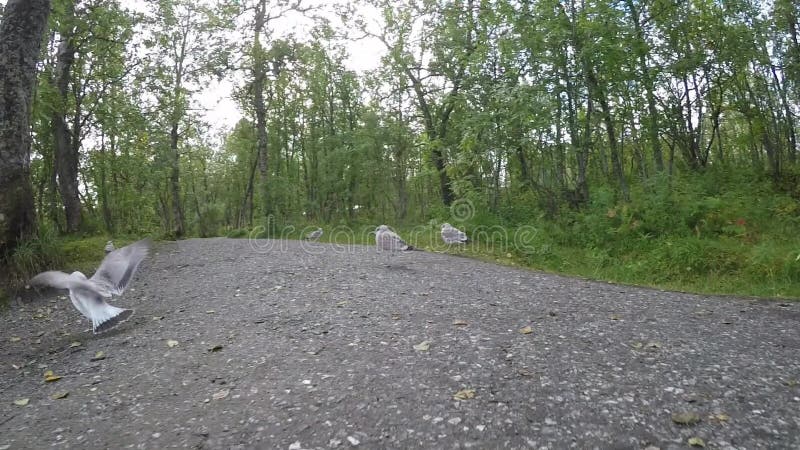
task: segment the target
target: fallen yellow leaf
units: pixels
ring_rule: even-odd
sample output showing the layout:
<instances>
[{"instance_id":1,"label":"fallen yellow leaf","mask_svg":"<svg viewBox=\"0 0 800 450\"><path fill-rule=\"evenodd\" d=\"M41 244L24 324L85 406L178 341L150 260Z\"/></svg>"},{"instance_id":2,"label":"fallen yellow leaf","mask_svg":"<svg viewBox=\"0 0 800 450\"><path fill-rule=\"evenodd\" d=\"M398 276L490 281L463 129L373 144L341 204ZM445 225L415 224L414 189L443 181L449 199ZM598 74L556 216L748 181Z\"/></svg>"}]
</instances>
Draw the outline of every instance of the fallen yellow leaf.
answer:
<instances>
[{"instance_id":1,"label":"fallen yellow leaf","mask_svg":"<svg viewBox=\"0 0 800 450\"><path fill-rule=\"evenodd\" d=\"M724 413L718 413L711 416L711 418L721 422L726 422L730 420L730 416Z\"/></svg>"},{"instance_id":2,"label":"fallen yellow leaf","mask_svg":"<svg viewBox=\"0 0 800 450\"><path fill-rule=\"evenodd\" d=\"M428 351L430 347L431 342L426 340L420 343L413 346L414 349L418 351Z\"/></svg>"},{"instance_id":3,"label":"fallen yellow leaf","mask_svg":"<svg viewBox=\"0 0 800 450\"><path fill-rule=\"evenodd\" d=\"M453 321L453 325L458 326L465 326L469 324L464 320L458 319Z\"/></svg>"},{"instance_id":4,"label":"fallen yellow leaf","mask_svg":"<svg viewBox=\"0 0 800 450\"><path fill-rule=\"evenodd\" d=\"M72 348L79 347L83 344L81 342L75 341L71 343L69 347Z\"/></svg>"},{"instance_id":5,"label":"fallen yellow leaf","mask_svg":"<svg viewBox=\"0 0 800 450\"><path fill-rule=\"evenodd\" d=\"M14 399L13 403L18 406L25 406L29 403L29 399L27 398L23 398L15 400Z\"/></svg>"},{"instance_id":6,"label":"fallen yellow leaf","mask_svg":"<svg viewBox=\"0 0 800 450\"><path fill-rule=\"evenodd\" d=\"M68 391L62 391L60 392L55 393L50 397L53 399L63 399L67 397L68 397L69 393Z\"/></svg>"},{"instance_id":7,"label":"fallen yellow leaf","mask_svg":"<svg viewBox=\"0 0 800 450\"><path fill-rule=\"evenodd\" d=\"M167 340L166 345L171 348L175 347L179 345L178 341L174 340Z\"/></svg>"},{"instance_id":8,"label":"fallen yellow leaf","mask_svg":"<svg viewBox=\"0 0 800 450\"><path fill-rule=\"evenodd\" d=\"M698 437L692 437L688 439L687 443L691 446L696 447L700 447L704 448L706 446L704 440Z\"/></svg>"},{"instance_id":9,"label":"fallen yellow leaf","mask_svg":"<svg viewBox=\"0 0 800 450\"><path fill-rule=\"evenodd\" d=\"M208 351L211 352L217 352L223 349L223 346L218 344L219 345L214 345L214 346L209 348Z\"/></svg>"},{"instance_id":10,"label":"fallen yellow leaf","mask_svg":"<svg viewBox=\"0 0 800 450\"><path fill-rule=\"evenodd\" d=\"M460 390L454 394L453 399L462 401L474 398L475 396L476 391L473 389L463 389L461 390Z\"/></svg>"},{"instance_id":11,"label":"fallen yellow leaf","mask_svg":"<svg viewBox=\"0 0 800 450\"><path fill-rule=\"evenodd\" d=\"M61 376L55 375L53 371L49 370L44 373L44 378L46 382L53 382L58 380L62 378Z\"/></svg>"},{"instance_id":12,"label":"fallen yellow leaf","mask_svg":"<svg viewBox=\"0 0 800 450\"><path fill-rule=\"evenodd\" d=\"M522 334L531 334L533 331L531 326L527 326L522 328L518 331Z\"/></svg>"},{"instance_id":13,"label":"fallen yellow leaf","mask_svg":"<svg viewBox=\"0 0 800 450\"><path fill-rule=\"evenodd\" d=\"M95 353L95 354L91 359L91 361L97 361L105 359L106 357L105 353L103 351L99 351Z\"/></svg>"},{"instance_id":14,"label":"fallen yellow leaf","mask_svg":"<svg viewBox=\"0 0 800 450\"><path fill-rule=\"evenodd\" d=\"M14 336L10 338L10 342L18 342L22 339L20 337Z\"/></svg>"}]
</instances>

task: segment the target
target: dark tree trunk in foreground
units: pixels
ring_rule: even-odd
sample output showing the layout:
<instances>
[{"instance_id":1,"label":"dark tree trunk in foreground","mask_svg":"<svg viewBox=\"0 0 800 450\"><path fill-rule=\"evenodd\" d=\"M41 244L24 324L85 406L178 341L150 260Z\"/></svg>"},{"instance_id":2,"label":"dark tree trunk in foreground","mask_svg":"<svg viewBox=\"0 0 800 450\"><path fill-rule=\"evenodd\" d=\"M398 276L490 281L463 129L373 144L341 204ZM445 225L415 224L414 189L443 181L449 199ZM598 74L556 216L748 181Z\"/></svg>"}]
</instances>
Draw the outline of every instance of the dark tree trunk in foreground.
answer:
<instances>
[{"instance_id":1,"label":"dark tree trunk in foreground","mask_svg":"<svg viewBox=\"0 0 800 450\"><path fill-rule=\"evenodd\" d=\"M54 109L52 116L52 126L54 135L56 172L58 177L58 186L65 212L67 232L77 232L81 224L81 204L79 192L78 171L80 141L77 128L71 130L67 123L66 114L73 65L76 49L73 40L73 33L74 27L71 23L74 17L74 2L67 2L68 23L62 31L61 42L58 47L55 75L55 84L58 94L58 103L59 107Z\"/></svg>"},{"instance_id":2,"label":"dark tree trunk in foreground","mask_svg":"<svg viewBox=\"0 0 800 450\"><path fill-rule=\"evenodd\" d=\"M31 145L30 122L33 89L36 79L36 67L50 10L50 0L9 0L6 4L0 30L0 254L8 253L22 240L34 234L36 227L36 219L30 173L30 149Z\"/></svg>"}]
</instances>

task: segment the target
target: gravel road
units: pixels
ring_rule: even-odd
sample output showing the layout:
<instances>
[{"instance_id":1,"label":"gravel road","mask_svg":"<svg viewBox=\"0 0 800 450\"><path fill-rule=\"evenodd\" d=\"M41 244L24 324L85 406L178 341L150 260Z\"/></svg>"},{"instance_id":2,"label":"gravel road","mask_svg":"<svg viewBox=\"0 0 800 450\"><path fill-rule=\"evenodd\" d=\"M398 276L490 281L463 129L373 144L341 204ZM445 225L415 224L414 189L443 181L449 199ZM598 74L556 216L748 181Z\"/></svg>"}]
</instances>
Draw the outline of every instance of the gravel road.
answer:
<instances>
[{"instance_id":1,"label":"gravel road","mask_svg":"<svg viewBox=\"0 0 800 450\"><path fill-rule=\"evenodd\" d=\"M709 449L800 449L800 303L692 295L601 283L506 267L437 252L408 252L393 258L388 268L370 247L287 241L214 238L158 243L124 296L111 304L137 309L133 318L113 331L95 336L62 291L33 292L0 314L0 448L272 448L292 450L334 448L552 448L679 449L702 443Z\"/></svg>"}]
</instances>

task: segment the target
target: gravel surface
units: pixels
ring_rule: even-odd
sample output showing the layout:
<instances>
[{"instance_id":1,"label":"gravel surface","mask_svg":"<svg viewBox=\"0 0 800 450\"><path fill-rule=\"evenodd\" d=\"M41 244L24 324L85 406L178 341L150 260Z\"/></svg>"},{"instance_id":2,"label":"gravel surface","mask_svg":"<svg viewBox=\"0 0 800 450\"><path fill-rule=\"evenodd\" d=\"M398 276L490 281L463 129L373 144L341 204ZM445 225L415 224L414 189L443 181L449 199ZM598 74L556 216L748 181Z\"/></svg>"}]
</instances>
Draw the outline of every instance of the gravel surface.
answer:
<instances>
[{"instance_id":1,"label":"gravel surface","mask_svg":"<svg viewBox=\"0 0 800 450\"><path fill-rule=\"evenodd\" d=\"M393 258L388 268L371 247L270 240L251 241L216 238L158 244L123 297L111 303L137 309L133 318L113 331L95 336L62 292L33 293L0 314L0 448L276 448L289 450L323 448L595 448L668 449L689 448L689 439L700 438L708 449L800 448L800 303L693 295L606 284L505 267L439 253L408 252ZM61 379L45 381L48 369Z\"/></svg>"}]
</instances>

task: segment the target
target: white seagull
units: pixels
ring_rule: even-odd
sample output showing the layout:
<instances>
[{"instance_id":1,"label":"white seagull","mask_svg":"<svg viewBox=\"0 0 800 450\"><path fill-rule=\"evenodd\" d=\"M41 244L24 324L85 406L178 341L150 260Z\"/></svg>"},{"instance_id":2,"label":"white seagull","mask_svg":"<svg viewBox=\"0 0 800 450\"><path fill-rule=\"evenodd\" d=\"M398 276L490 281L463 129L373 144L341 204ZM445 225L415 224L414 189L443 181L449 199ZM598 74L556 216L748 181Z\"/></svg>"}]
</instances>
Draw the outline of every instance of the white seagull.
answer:
<instances>
[{"instance_id":1,"label":"white seagull","mask_svg":"<svg viewBox=\"0 0 800 450\"><path fill-rule=\"evenodd\" d=\"M399 251L411 251L416 249L413 246L409 245L386 225L381 225L374 231L376 236L375 239L378 251L384 251L388 252L387 257L387 265L389 258Z\"/></svg>"},{"instance_id":2,"label":"white seagull","mask_svg":"<svg viewBox=\"0 0 800 450\"><path fill-rule=\"evenodd\" d=\"M323 229L321 228L317 228L317 229L307 234L304 239L310 241L317 241L323 234Z\"/></svg>"},{"instance_id":3,"label":"white seagull","mask_svg":"<svg viewBox=\"0 0 800 450\"><path fill-rule=\"evenodd\" d=\"M459 244L466 243L468 239L465 233L457 228L453 227L448 223L443 223L441 226L441 234L443 241L447 244Z\"/></svg>"},{"instance_id":4,"label":"white seagull","mask_svg":"<svg viewBox=\"0 0 800 450\"><path fill-rule=\"evenodd\" d=\"M108 254L115 250L115 247L112 241L110 239L105 246L104 248L105 254Z\"/></svg>"},{"instance_id":5,"label":"white seagull","mask_svg":"<svg viewBox=\"0 0 800 450\"><path fill-rule=\"evenodd\" d=\"M91 278L87 278L84 274L78 271L69 274L58 271L48 271L38 274L30 280L30 284L41 285L47 285L61 289L68 289L71 301L77 310L92 322L92 329L95 334L110 330L131 317L135 310L119 308L108 304L105 300L115 295L121 295L126 289L143 259L147 256L151 243L150 239L144 239L108 253L95 273Z\"/></svg>"}]
</instances>

